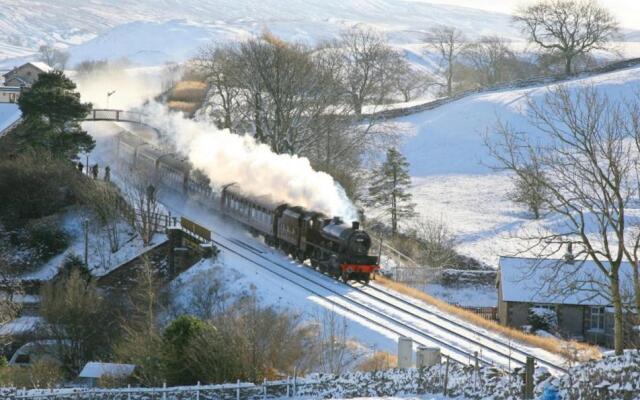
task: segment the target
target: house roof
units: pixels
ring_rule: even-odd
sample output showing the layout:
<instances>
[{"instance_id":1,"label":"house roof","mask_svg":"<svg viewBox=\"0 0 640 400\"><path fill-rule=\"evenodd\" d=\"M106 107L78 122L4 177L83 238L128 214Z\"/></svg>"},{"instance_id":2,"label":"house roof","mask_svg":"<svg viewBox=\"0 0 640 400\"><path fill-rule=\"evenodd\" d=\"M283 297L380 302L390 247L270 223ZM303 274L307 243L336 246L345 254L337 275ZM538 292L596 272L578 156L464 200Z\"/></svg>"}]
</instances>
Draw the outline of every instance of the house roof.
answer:
<instances>
[{"instance_id":1,"label":"house roof","mask_svg":"<svg viewBox=\"0 0 640 400\"><path fill-rule=\"evenodd\" d=\"M54 69L53 68L43 62L28 62L26 63L21 65L3 74L5 75L2 76L6 77L15 71L16 71L22 68L27 65L31 65L36 68L40 70L42 72L50 72Z\"/></svg>"},{"instance_id":2,"label":"house roof","mask_svg":"<svg viewBox=\"0 0 640 400\"><path fill-rule=\"evenodd\" d=\"M26 64L30 64L35 67L39 69L43 72L50 72L54 69L47 64L43 62L30 62Z\"/></svg>"},{"instance_id":3,"label":"house roof","mask_svg":"<svg viewBox=\"0 0 640 400\"><path fill-rule=\"evenodd\" d=\"M99 378L107 376L114 377L127 377L133 374L136 365L128 364L105 363L99 362L88 362L81 371L79 375L80 378Z\"/></svg>"},{"instance_id":4,"label":"house roof","mask_svg":"<svg viewBox=\"0 0 640 400\"><path fill-rule=\"evenodd\" d=\"M499 287L503 301L552 304L607 306L611 304L608 279L593 260L576 260L571 263L561 259L545 259L510 257L500 257L499 266ZM631 264L623 262L620 269L621 290L624 298L630 298L633 292L633 285Z\"/></svg>"}]
</instances>

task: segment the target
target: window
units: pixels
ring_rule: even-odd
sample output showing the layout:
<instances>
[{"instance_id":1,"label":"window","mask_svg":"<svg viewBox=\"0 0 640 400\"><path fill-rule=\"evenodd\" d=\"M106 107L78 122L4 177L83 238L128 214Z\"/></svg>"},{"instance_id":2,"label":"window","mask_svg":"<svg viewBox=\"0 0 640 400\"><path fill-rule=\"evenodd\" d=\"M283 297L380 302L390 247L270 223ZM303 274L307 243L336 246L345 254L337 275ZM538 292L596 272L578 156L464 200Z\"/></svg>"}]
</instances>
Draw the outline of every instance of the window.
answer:
<instances>
[{"instance_id":1,"label":"window","mask_svg":"<svg viewBox=\"0 0 640 400\"><path fill-rule=\"evenodd\" d=\"M596 331L604 331L605 308L600 306L593 306L589 308L589 330Z\"/></svg>"}]
</instances>

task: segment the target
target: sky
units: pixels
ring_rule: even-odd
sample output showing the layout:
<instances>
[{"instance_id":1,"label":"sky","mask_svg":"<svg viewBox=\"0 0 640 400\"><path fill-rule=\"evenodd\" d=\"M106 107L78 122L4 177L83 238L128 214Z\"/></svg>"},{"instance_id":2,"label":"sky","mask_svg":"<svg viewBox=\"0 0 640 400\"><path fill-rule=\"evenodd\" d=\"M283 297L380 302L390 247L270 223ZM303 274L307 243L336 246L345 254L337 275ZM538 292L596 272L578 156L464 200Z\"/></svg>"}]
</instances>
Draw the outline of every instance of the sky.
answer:
<instances>
[{"instance_id":1,"label":"sky","mask_svg":"<svg viewBox=\"0 0 640 400\"><path fill-rule=\"evenodd\" d=\"M622 26L627 28L640 29L640 0L599 0L599 4L606 7L615 15ZM418 0L424 2L446 4L464 6L493 11L508 13L512 13L514 9L521 5L525 5L534 2L530 0Z\"/></svg>"}]
</instances>

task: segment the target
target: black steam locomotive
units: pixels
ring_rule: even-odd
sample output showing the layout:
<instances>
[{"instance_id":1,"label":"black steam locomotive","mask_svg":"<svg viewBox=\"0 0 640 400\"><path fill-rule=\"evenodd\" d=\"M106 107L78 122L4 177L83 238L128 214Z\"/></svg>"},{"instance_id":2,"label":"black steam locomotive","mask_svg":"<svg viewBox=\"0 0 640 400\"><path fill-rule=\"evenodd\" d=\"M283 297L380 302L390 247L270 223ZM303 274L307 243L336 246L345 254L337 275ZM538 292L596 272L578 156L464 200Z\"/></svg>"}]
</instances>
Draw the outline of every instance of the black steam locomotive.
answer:
<instances>
[{"instance_id":1,"label":"black steam locomotive","mask_svg":"<svg viewBox=\"0 0 640 400\"><path fill-rule=\"evenodd\" d=\"M371 244L371 238L365 231L361 230L357 221L347 224L337 217L329 218L321 213L304 209L302 207L274 201L268 196L259 197L248 195L236 184L229 184L222 188L219 207L224 214L246 226L253 232L264 237L267 244L280 249L302 262L309 260L314 268L344 281L355 280L367 283L374 272L379 269L378 257L369 255ZM212 192L208 179L192 167L188 161L174 153L163 151L130 133L123 130L118 136L118 156L135 168L155 171L164 184L186 194L203 198L210 203L217 196Z\"/></svg>"}]
</instances>

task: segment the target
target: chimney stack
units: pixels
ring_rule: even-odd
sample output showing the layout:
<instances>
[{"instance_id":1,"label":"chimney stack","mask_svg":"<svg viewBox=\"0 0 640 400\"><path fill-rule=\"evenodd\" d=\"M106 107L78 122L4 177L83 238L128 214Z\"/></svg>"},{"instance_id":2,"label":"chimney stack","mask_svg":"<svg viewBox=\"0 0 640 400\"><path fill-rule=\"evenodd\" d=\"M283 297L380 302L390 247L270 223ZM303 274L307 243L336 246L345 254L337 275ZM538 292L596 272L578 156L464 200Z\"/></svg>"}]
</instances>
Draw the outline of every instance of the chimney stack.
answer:
<instances>
[{"instance_id":1,"label":"chimney stack","mask_svg":"<svg viewBox=\"0 0 640 400\"><path fill-rule=\"evenodd\" d=\"M352 229L354 230L358 230L360 226L360 223L357 221L352 221Z\"/></svg>"}]
</instances>

